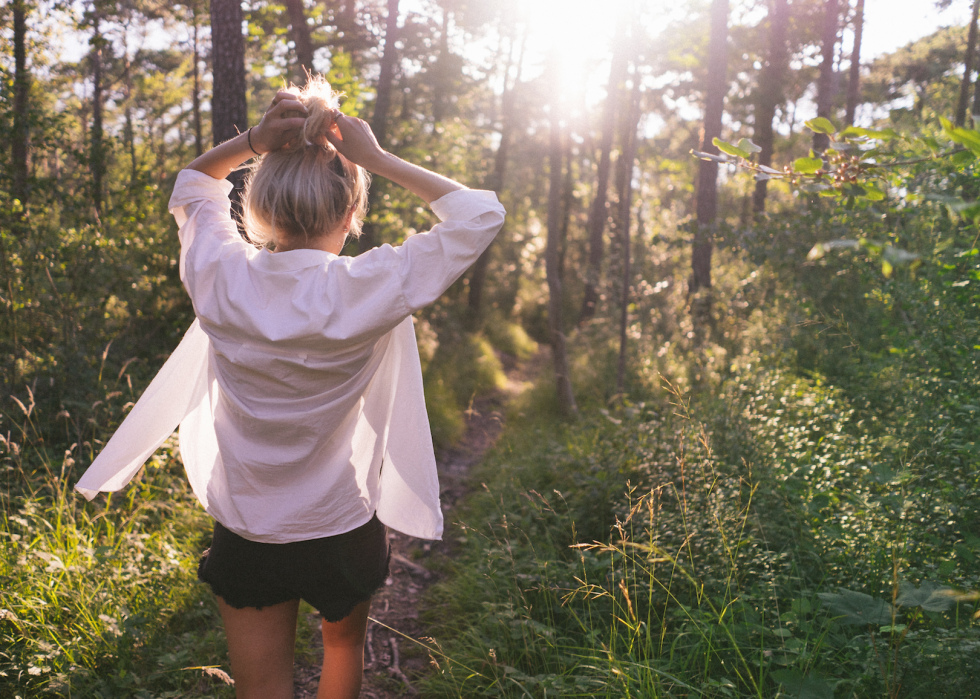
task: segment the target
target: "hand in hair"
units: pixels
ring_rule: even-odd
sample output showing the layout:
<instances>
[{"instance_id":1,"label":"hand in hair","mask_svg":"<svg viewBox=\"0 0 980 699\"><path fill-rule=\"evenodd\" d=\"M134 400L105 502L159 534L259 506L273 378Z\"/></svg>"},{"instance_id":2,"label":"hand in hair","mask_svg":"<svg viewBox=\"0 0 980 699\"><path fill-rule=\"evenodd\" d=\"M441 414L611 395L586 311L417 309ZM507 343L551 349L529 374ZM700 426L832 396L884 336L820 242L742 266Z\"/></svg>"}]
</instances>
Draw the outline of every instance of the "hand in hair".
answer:
<instances>
[{"instance_id":1,"label":"hand in hair","mask_svg":"<svg viewBox=\"0 0 980 699\"><path fill-rule=\"evenodd\" d=\"M258 153L262 154L287 147L298 137L304 124L307 112L306 108L296 94L280 91L274 98L271 105L258 125L252 128L251 139L251 144Z\"/></svg>"},{"instance_id":2,"label":"hand in hair","mask_svg":"<svg viewBox=\"0 0 980 699\"><path fill-rule=\"evenodd\" d=\"M332 129L326 135L327 140L344 156L350 161L377 175L384 177L409 190L429 203L453 191L465 189L463 185L450 179L407 162L383 150L380 146L369 125L363 120L347 116L337 111L334 115L336 129Z\"/></svg>"},{"instance_id":3,"label":"hand in hair","mask_svg":"<svg viewBox=\"0 0 980 699\"><path fill-rule=\"evenodd\" d=\"M219 145L203 154L190 163L187 168L201 172L217 179L226 178L232 170L254 157L256 153L267 153L284 147L299 136L306 120L306 116L294 116L294 114L307 115L307 109L292 93L279 92L264 116L260 124Z\"/></svg>"},{"instance_id":4,"label":"hand in hair","mask_svg":"<svg viewBox=\"0 0 980 699\"><path fill-rule=\"evenodd\" d=\"M387 154L381 147L367 122L355 117L346 116L338 110L334 110L334 128L327 132L326 138L337 150L350 161L372 172L376 172L376 168L386 159Z\"/></svg>"}]
</instances>

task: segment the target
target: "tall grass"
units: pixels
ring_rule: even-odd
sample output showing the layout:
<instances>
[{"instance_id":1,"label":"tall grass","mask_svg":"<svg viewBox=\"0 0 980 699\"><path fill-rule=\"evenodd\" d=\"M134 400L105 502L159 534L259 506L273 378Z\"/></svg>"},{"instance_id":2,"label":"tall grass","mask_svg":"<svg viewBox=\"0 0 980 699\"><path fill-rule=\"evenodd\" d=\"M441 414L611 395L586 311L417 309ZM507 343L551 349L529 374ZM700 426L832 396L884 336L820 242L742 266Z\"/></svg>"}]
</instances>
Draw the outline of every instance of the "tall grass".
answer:
<instances>
[{"instance_id":1,"label":"tall grass","mask_svg":"<svg viewBox=\"0 0 980 699\"><path fill-rule=\"evenodd\" d=\"M153 474L122 494L88 503L71 491L78 444L59 456L53 455L36 429L40 417L33 404L27 404L14 422L20 429L0 440L4 484L0 547L0 695L7 697L139 697L233 696L219 672L204 670L222 663L226 653L213 598L195 578L196 557L206 544L210 521L189 492L172 441L146 467Z\"/></svg>"},{"instance_id":2,"label":"tall grass","mask_svg":"<svg viewBox=\"0 0 980 699\"><path fill-rule=\"evenodd\" d=\"M967 696L980 667L971 650L980 640L974 595L956 595L948 585L932 605L899 594L917 590L920 572L908 566L890 532L873 529L855 535L873 554L879 547L896 555L887 570L878 570L874 554L842 566L842 560L859 554L822 540L811 517L812 501L800 501L782 486L796 468L779 453L739 466L714 450L718 424L768 395L801 414L786 425L786 441L806 441L806 422L826 409L836 396L800 383L775 396L773 385L759 379L760 390L699 422L682 403L634 405L589 416L571 429L546 420L513 429L477 477L486 485L464 514L452 581L436 593L443 654L427 687L435 696L572 697L758 697L907 696L900 692L943 677L942 697ZM846 505L837 510L821 502L827 519L861 516ZM844 458L853 445L843 438L827 457ZM840 498L854 483L823 490ZM628 478L632 484L625 492L615 489ZM864 621L869 608L879 615Z\"/></svg>"}]
</instances>

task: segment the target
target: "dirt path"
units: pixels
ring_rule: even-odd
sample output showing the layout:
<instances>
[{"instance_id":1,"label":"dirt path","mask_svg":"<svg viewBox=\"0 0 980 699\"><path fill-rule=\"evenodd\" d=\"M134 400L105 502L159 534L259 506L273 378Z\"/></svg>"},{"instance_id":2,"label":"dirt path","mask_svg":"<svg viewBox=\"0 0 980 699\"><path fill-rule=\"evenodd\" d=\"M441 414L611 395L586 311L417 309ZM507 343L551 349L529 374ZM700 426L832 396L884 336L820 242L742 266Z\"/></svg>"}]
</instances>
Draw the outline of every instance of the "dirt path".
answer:
<instances>
[{"instance_id":1,"label":"dirt path","mask_svg":"<svg viewBox=\"0 0 980 699\"><path fill-rule=\"evenodd\" d=\"M454 544L454 510L468 491L467 477L471 467L478 463L499 437L503 427L503 409L506 402L526 387L527 375L533 375L541 364L540 355L523 366L508 366L509 389L475 400L466 417L466 430L459 444L437 455L442 504L446 527L443 541L430 543L393 532L389 534L392 553L391 574L384 588L373 600L370 617L413 638L427 635L426 628L420 622L420 602L427 588L439 580L439 559L448 556ZM429 663L427 655L415 644L376 623L369 622L362 697L368 699L390 699L418 694L412 680L424 674ZM320 614L309 614L310 643L318 660L313 664L296 662L294 699L315 699L319 679L322 641L319 632Z\"/></svg>"}]
</instances>

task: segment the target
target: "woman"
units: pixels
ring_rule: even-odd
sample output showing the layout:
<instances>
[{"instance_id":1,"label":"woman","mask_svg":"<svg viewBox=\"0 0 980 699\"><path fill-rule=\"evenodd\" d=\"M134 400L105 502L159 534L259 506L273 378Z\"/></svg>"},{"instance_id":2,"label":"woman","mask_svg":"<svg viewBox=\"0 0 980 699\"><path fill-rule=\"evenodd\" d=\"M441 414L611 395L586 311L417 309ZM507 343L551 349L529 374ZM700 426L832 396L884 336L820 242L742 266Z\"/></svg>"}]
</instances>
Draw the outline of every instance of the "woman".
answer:
<instances>
[{"instance_id":1,"label":"woman","mask_svg":"<svg viewBox=\"0 0 980 699\"><path fill-rule=\"evenodd\" d=\"M227 636L238 699L290 697L298 599L306 599L323 614L324 663L318 698L358 697L362 675L364 638L371 595L387 578L387 525L418 538L441 538L442 518L411 314L437 298L482 252L502 225L504 212L492 193L468 190L459 183L410 164L382 150L365 122L341 114L328 84L316 78L300 93L279 92L260 124L199 157L178 175L170 205L180 227L180 273L199 318L77 487L87 497L122 488L179 422L181 453L193 490L216 522L212 547L203 555L198 574L216 592ZM442 223L396 247L382 246L355 258L339 256L348 236L358 234L365 208L367 177L363 170L390 179L428 202ZM267 249L260 250L242 240L229 211L227 174L254 156L261 157L249 176L243 201L246 232Z\"/></svg>"}]
</instances>

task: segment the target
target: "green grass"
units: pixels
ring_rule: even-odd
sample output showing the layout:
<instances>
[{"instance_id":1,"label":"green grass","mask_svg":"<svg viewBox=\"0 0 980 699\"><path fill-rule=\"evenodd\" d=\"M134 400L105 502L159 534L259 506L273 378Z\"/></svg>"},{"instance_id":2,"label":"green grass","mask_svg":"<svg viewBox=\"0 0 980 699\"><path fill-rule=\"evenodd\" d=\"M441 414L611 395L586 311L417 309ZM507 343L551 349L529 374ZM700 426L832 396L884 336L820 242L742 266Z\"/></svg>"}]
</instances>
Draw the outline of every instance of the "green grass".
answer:
<instances>
[{"instance_id":1,"label":"green grass","mask_svg":"<svg viewBox=\"0 0 980 699\"><path fill-rule=\"evenodd\" d=\"M4 445L5 488L0 559L0 695L25 699L43 696L119 698L228 697L234 695L216 673L207 674L205 667L227 665L223 634L213 597L205 586L196 581L196 562L209 537L210 520L190 494L172 442L152 460L142 481L106 502L104 496L89 504L69 489L74 459L69 455L55 461L36 440L10 438Z\"/></svg>"}]
</instances>

